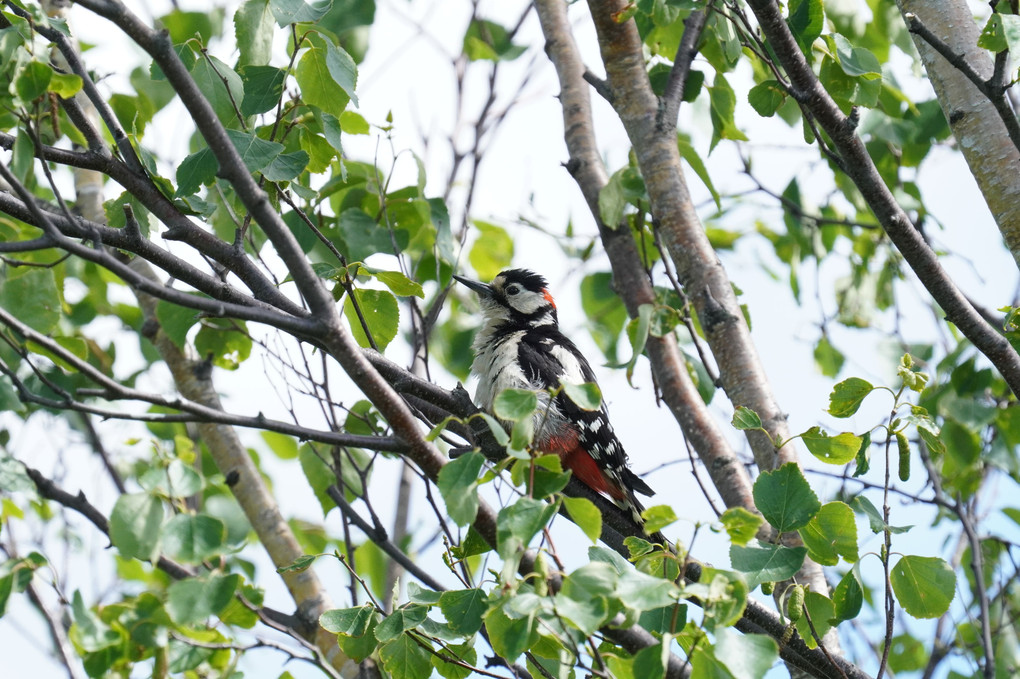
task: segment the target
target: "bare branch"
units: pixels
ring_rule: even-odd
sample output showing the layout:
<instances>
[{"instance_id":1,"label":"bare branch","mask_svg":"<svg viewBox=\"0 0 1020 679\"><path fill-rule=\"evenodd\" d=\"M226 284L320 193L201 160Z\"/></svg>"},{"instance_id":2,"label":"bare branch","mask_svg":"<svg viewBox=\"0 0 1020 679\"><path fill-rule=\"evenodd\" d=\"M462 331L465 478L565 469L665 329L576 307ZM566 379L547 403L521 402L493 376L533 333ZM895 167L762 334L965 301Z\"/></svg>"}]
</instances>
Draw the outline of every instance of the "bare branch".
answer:
<instances>
[{"instance_id":1,"label":"bare branch","mask_svg":"<svg viewBox=\"0 0 1020 679\"><path fill-rule=\"evenodd\" d=\"M698 44L705 27L710 6L694 11L684 20L684 31L667 82L663 96L663 103L658 124L662 130L675 130L678 113L693 60L698 51Z\"/></svg>"}]
</instances>

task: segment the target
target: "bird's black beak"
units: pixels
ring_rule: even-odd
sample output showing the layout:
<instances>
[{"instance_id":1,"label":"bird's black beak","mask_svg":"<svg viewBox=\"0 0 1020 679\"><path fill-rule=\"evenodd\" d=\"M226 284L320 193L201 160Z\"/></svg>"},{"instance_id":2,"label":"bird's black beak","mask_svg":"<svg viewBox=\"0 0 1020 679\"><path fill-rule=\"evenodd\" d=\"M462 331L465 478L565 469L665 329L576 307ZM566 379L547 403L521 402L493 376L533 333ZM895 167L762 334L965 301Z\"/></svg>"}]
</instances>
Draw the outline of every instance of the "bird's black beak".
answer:
<instances>
[{"instance_id":1,"label":"bird's black beak","mask_svg":"<svg viewBox=\"0 0 1020 679\"><path fill-rule=\"evenodd\" d=\"M473 291L482 297L491 297L493 293L492 286L457 275L453 275L453 278Z\"/></svg>"}]
</instances>

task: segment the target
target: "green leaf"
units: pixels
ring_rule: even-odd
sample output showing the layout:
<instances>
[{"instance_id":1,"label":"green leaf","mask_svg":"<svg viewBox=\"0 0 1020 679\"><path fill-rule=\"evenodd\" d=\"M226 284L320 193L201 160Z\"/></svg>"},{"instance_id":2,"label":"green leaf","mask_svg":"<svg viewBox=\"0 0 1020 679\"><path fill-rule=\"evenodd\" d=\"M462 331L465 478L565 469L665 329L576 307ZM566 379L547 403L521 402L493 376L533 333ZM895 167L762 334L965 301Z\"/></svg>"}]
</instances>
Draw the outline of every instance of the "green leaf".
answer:
<instances>
[{"instance_id":1,"label":"green leaf","mask_svg":"<svg viewBox=\"0 0 1020 679\"><path fill-rule=\"evenodd\" d=\"M678 143L678 147L681 158L689 165L696 175L704 184L716 203L717 207L721 207L721 199L712 182L711 177L703 161L691 142L690 137L680 132L677 137ZM691 86L690 79L687 87ZM704 76L700 75L703 81ZM701 73L696 71L692 73Z\"/></svg>"},{"instance_id":2,"label":"green leaf","mask_svg":"<svg viewBox=\"0 0 1020 679\"><path fill-rule=\"evenodd\" d=\"M320 555L314 554L303 554L287 565L279 567L276 569L278 573L300 572L308 569Z\"/></svg>"},{"instance_id":3,"label":"green leaf","mask_svg":"<svg viewBox=\"0 0 1020 679\"><path fill-rule=\"evenodd\" d=\"M244 95L241 107L241 111L244 116L251 116L272 110L279 102L283 94L286 77L286 71L270 66L250 65L241 68L240 73L243 85Z\"/></svg>"},{"instance_id":4,"label":"green leaf","mask_svg":"<svg viewBox=\"0 0 1020 679\"><path fill-rule=\"evenodd\" d=\"M730 507L720 517L730 539L734 544L745 545L756 536L759 527L764 523L764 519L742 507Z\"/></svg>"},{"instance_id":5,"label":"green leaf","mask_svg":"<svg viewBox=\"0 0 1020 679\"><path fill-rule=\"evenodd\" d=\"M863 602L863 589L855 571L851 568L843 577L833 592L833 599L836 621L843 621L855 618L861 610Z\"/></svg>"},{"instance_id":6,"label":"green leaf","mask_svg":"<svg viewBox=\"0 0 1020 679\"><path fill-rule=\"evenodd\" d=\"M65 99L69 99L82 89L83 82L80 76L73 74L64 74L54 72L52 77L48 86L48 90Z\"/></svg>"},{"instance_id":7,"label":"green leaf","mask_svg":"<svg viewBox=\"0 0 1020 679\"><path fill-rule=\"evenodd\" d=\"M71 639L87 653L95 653L119 643L121 639L119 634L110 628L96 615L89 609L85 605L80 591L76 590L72 598L71 610L73 615L74 625L70 631Z\"/></svg>"},{"instance_id":8,"label":"green leaf","mask_svg":"<svg viewBox=\"0 0 1020 679\"><path fill-rule=\"evenodd\" d=\"M664 679L666 675L666 660L667 656L664 652L664 641L641 649L634 655L632 669L633 677L643 679Z\"/></svg>"},{"instance_id":9,"label":"green leaf","mask_svg":"<svg viewBox=\"0 0 1020 679\"><path fill-rule=\"evenodd\" d=\"M593 634L606 622L610 609L607 600L602 597L591 598L580 600L568 597L561 593L557 593L554 597L555 610L557 615L571 624L587 636Z\"/></svg>"},{"instance_id":10,"label":"green leaf","mask_svg":"<svg viewBox=\"0 0 1020 679\"><path fill-rule=\"evenodd\" d=\"M808 591L805 596L804 607L806 614L801 616L796 622L796 627L799 633L809 648L817 648L817 642L811 630L812 624L818 637L822 639L832 626L831 620L835 618L835 610L833 602L828 598L816 592ZM810 616L810 625L807 621Z\"/></svg>"},{"instance_id":11,"label":"green leaf","mask_svg":"<svg viewBox=\"0 0 1020 679\"><path fill-rule=\"evenodd\" d=\"M428 607L420 604L408 604L394 610L375 628L375 635L378 641L385 642L395 639L406 631L417 628L427 618Z\"/></svg>"},{"instance_id":12,"label":"green leaf","mask_svg":"<svg viewBox=\"0 0 1020 679\"><path fill-rule=\"evenodd\" d=\"M373 276L389 288L394 295L407 297L414 296L424 299L424 292L421 284L409 278L403 274L397 271L374 271Z\"/></svg>"},{"instance_id":13,"label":"green leaf","mask_svg":"<svg viewBox=\"0 0 1020 679\"><path fill-rule=\"evenodd\" d=\"M488 20L474 19L469 25L463 41L463 51L470 61L483 60L489 60L494 61L515 59L525 52L526 47L512 44L508 30L501 25Z\"/></svg>"},{"instance_id":14,"label":"green leaf","mask_svg":"<svg viewBox=\"0 0 1020 679\"><path fill-rule=\"evenodd\" d=\"M333 0L321 0L309 4L301 0L270 0L269 4L273 15L281 28L294 23L314 23L323 17L330 9Z\"/></svg>"},{"instance_id":15,"label":"green leaf","mask_svg":"<svg viewBox=\"0 0 1020 679\"><path fill-rule=\"evenodd\" d=\"M334 634L355 637L361 637L366 633L373 618L375 607L369 603L353 608L327 610L319 616L319 624L328 631Z\"/></svg>"},{"instance_id":16,"label":"green leaf","mask_svg":"<svg viewBox=\"0 0 1020 679\"><path fill-rule=\"evenodd\" d=\"M777 470L760 474L754 485L753 496L757 507L768 521L781 532L791 531L805 526L818 511L821 505L796 463L788 462Z\"/></svg>"},{"instance_id":17,"label":"green leaf","mask_svg":"<svg viewBox=\"0 0 1020 679\"><path fill-rule=\"evenodd\" d=\"M839 555L849 562L853 563L859 560L857 531L853 510L844 502L834 501L824 505L805 527L799 531L812 559L821 565L829 566L836 565Z\"/></svg>"},{"instance_id":18,"label":"green leaf","mask_svg":"<svg viewBox=\"0 0 1020 679\"><path fill-rule=\"evenodd\" d=\"M533 638L537 637L533 616L525 616L513 619L509 617L499 608L494 608L484 615L485 623L493 649L498 655L509 662L513 662L526 650L531 646Z\"/></svg>"},{"instance_id":19,"label":"green leaf","mask_svg":"<svg viewBox=\"0 0 1020 679\"><path fill-rule=\"evenodd\" d=\"M493 402L493 410L496 416L503 420L517 422L530 418L538 407L538 396L535 391L523 389L510 388L498 393Z\"/></svg>"},{"instance_id":20,"label":"green leaf","mask_svg":"<svg viewBox=\"0 0 1020 679\"><path fill-rule=\"evenodd\" d=\"M811 44L820 36L824 26L824 13L822 0L792 0L789 7L788 25L802 51L810 57L812 50Z\"/></svg>"},{"instance_id":21,"label":"green leaf","mask_svg":"<svg viewBox=\"0 0 1020 679\"><path fill-rule=\"evenodd\" d=\"M940 617L947 611L955 595L956 575L947 562L940 558L907 555L901 558L892 570L890 578L893 590L901 606L913 617L921 619L931 619Z\"/></svg>"},{"instance_id":22,"label":"green leaf","mask_svg":"<svg viewBox=\"0 0 1020 679\"><path fill-rule=\"evenodd\" d=\"M171 41L175 44L183 43L196 37L203 43L207 44L217 33L217 27L213 22L213 14L206 12L192 12L176 9L158 19L169 34Z\"/></svg>"},{"instance_id":23,"label":"green leaf","mask_svg":"<svg viewBox=\"0 0 1020 679\"><path fill-rule=\"evenodd\" d=\"M1008 49L1002 22L1002 15L998 13L993 13L989 18L979 37L977 46L997 53Z\"/></svg>"},{"instance_id":24,"label":"green leaf","mask_svg":"<svg viewBox=\"0 0 1020 679\"><path fill-rule=\"evenodd\" d=\"M732 426L739 430L751 430L762 429L762 421L755 411L745 406L737 406L734 412L731 422Z\"/></svg>"},{"instance_id":25,"label":"green leaf","mask_svg":"<svg viewBox=\"0 0 1020 679\"><path fill-rule=\"evenodd\" d=\"M597 384L593 382L580 383L582 384L563 383L562 388L565 395L576 405L581 409L587 411L594 411L599 409L602 404L602 396L601 391Z\"/></svg>"},{"instance_id":26,"label":"green leaf","mask_svg":"<svg viewBox=\"0 0 1020 679\"><path fill-rule=\"evenodd\" d=\"M828 412L835 417L846 418L856 413L865 397L876 388L865 380L855 377L851 377L835 385L829 397L829 405Z\"/></svg>"},{"instance_id":27,"label":"green leaf","mask_svg":"<svg viewBox=\"0 0 1020 679\"><path fill-rule=\"evenodd\" d=\"M730 545L730 557L733 568L745 574L748 588L753 589L763 582L775 582L785 580L793 576L801 567L808 550L803 547L788 547L753 541L747 546Z\"/></svg>"},{"instance_id":28,"label":"green leaf","mask_svg":"<svg viewBox=\"0 0 1020 679\"><path fill-rule=\"evenodd\" d=\"M224 523L218 519L208 515L179 514L170 519L163 530L163 551L176 561L197 564L221 553L226 539L226 528Z\"/></svg>"},{"instance_id":29,"label":"green leaf","mask_svg":"<svg viewBox=\"0 0 1020 679\"><path fill-rule=\"evenodd\" d=\"M237 125L239 108L243 104L244 90L243 83L239 75L229 66L209 53L204 53L191 69L191 75L199 89L209 102L221 123L228 127Z\"/></svg>"},{"instance_id":30,"label":"green leaf","mask_svg":"<svg viewBox=\"0 0 1020 679\"><path fill-rule=\"evenodd\" d=\"M563 496L563 503L571 519L594 544L602 534L602 515L596 505L586 498L578 498Z\"/></svg>"},{"instance_id":31,"label":"green leaf","mask_svg":"<svg viewBox=\"0 0 1020 679\"><path fill-rule=\"evenodd\" d=\"M270 431L261 431L260 434L265 442L276 456L281 459L288 460L298 457L298 445L296 439L292 436Z\"/></svg>"},{"instance_id":32,"label":"green leaf","mask_svg":"<svg viewBox=\"0 0 1020 679\"><path fill-rule=\"evenodd\" d=\"M241 580L238 574L222 575L211 574L207 576L191 578L172 583L167 589L167 598L166 609L172 620L179 625L194 625L204 623L209 617L217 615L231 602Z\"/></svg>"},{"instance_id":33,"label":"green leaf","mask_svg":"<svg viewBox=\"0 0 1020 679\"><path fill-rule=\"evenodd\" d=\"M642 512L642 516L645 520L644 530L648 533L656 532L669 525L679 520L673 509L667 505L656 505L648 508Z\"/></svg>"},{"instance_id":34,"label":"green leaf","mask_svg":"<svg viewBox=\"0 0 1020 679\"><path fill-rule=\"evenodd\" d=\"M881 79L881 66L874 54L865 48L853 47L845 37L837 33L831 36L841 68L850 77L861 77L867 80Z\"/></svg>"},{"instance_id":35,"label":"green leaf","mask_svg":"<svg viewBox=\"0 0 1020 679\"><path fill-rule=\"evenodd\" d=\"M471 451L447 463L439 472L437 482L450 516L458 525L463 526L473 522L477 513L479 504L477 492L479 474L485 459L479 452Z\"/></svg>"},{"instance_id":36,"label":"green leaf","mask_svg":"<svg viewBox=\"0 0 1020 679\"><path fill-rule=\"evenodd\" d=\"M771 117L785 103L787 94L782 85L777 80L767 80L752 87L748 93L748 102L762 117Z\"/></svg>"},{"instance_id":37,"label":"green leaf","mask_svg":"<svg viewBox=\"0 0 1020 679\"><path fill-rule=\"evenodd\" d=\"M474 416L481 418L485 422L497 443L501 446L505 447L509 444L510 440L509 436L501 423L497 419L486 413L478 413Z\"/></svg>"},{"instance_id":38,"label":"green leaf","mask_svg":"<svg viewBox=\"0 0 1020 679\"><path fill-rule=\"evenodd\" d=\"M181 162L176 171L177 189L174 197L187 196L197 193L200 187L211 183L214 179L219 166L218 162L210 149L206 147L188 156Z\"/></svg>"},{"instance_id":39,"label":"green leaf","mask_svg":"<svg viewBox=\"0 0 1020 679\"><path fill-rule=\"evenodd\" d=\"M397 335L399 319L399 305L393 294L388 291L356 288L352 292L372 336L379 350L383 351ZM352 303L347 299L344 304L343 311L350 325L352 334L359 345L366 348L371 346L364 331L361 321Z\"/></svg>"},{"instance_id":40,"label":"green leaf","mask_svg":"<svg viewBox=\"0 0 1020 679\"><path fill-rule=\"evenodd\" d=\"M701 580L696 584L686 586L685 591L688 595L700 597L705 607L704 626L710 631L733 625L743 615L749 590L743 576L735 572L705 567L702 571Z\"/></svg>"},{"instance_id":41,"label":"green leaf","mask_svg":"<svg viewBox=\"0 0 1020 679\"><path fill-rule=\"evenodd\" d=\"M819 460L831 464L845 465L855 458L863 440L854 434L847 432L840 433L834 436L830 436L816 426L803 433L801 437L809 451Z\"/></svg>"},{"instance_id":42,"label":"green leaf","mask_svg":"<svg viewBox=\"0 0 1020 679\"><path fill-rule=\"evenodd\" d=\"M498 553L505 559L510 557L530 543L531 539L543 528L556 513L557 504L524 497L518 500L513 504L501 509L497 517L497 527Z\"/></svg>"},{"instance_id":43,"label":"green leaf","mask_svg":"<svg viewBox=\"0 0 1020 679\"><path fill-rule=\"evenodd\" d=\"M736 96L721 71L717 71L713 84L709 89L710 95L710 116L713 128L713 134L709 150L713 150L720 140L724 139L744 141L748 139L736 126L734 119Z\"/></svg>"},{"instance_id":44,"label":"green leaf","mask_svg":"<svg viewBox=\"0 0 1020 679\"><path fill-rule=\"evenodd\" d=\"M358 636L339 634L337 638L338 644L343 652L354 661L360 663L375 652L379 644L375 637L375 629L380 619L379 613L372 610L369 614L369 621L364 633Z\"/></svg>"},{"instance_id":45,"label":"green leaf","mask_svg":"<svg viewBox=\"0 0 1020 679\"><path fill-rule=\"evenodd\" d=\"M303 444L298 451L298 456L302 471L309 483L317 500L318 500L324 516L336 506L334 502L327 493L327 489L337 481L333 470L320 456L310 444Z\"/></svg>"},{"instance_id":46,"label":"green leaf","mask_svg":"<svg viewBox=\"0 0 1020 679\"><path fill-rule=\"evenodd\" d=\"M604 271L585 276L580 285L582 308L588 320L590 331L594 340L609 361L616 364L618 340L621 332L628 319L627 311L613 289L612 274Z\"/></svg>"},{"instance_id":47,"label":"green leaf","mask_svg":"<svg viewBox=\"0 0 1020 679\"><path fill-rule=\"evenodd\" d=\"M563 471L561 461L558 455L552 454L526 460L522 460L514 464L512 471L512 479L516 485L527 484L532 496L538 499L544 499L562 490L570 480L570 471Z\"/></svg>"},{"instance_id":48,"label":"green leaf","mask_svg":"<svg viewBox=\"0 0 1020 679\"><path fill-rule=\"evenodd\" d=\"M924 372L915 370L913 357L909 353L903 355L897 368L897 375L902 379L905 386L916 392L920 393L925 387L929 379L929 375Z\"/></svg>"},{"instance_id":49,"label":"green leaf","mask_svg":"<svg viewBox=\"0 0 1020 679\"><path fill-rule=\"evenodd\" d=\"M333 77L329 63L330 55L338 49L315 32L307 33L307 43L310 47L300 59L294 73L301 90L302 99L307 103L335 116L339 116L344 110L350 100L348 93Z\"/></svg>"},{"instance_id":50,"label":"green leaf","mask_svg":"<svg viewBox=\"0 0 1020 679\"><path fill-rule=\"evenodd\" d=\"M343 211L338 218L338 231L337 235L340 241L337 245L344 253L349 261L362 261L372 254L381 253L393 253L393 243L389 230L378 224L374 218L359 208L350 208Z\"/></svg>"},{"instance_id":51,"label":"green leaf","mask_svg":"<svg viewBox=\"0 0 1020 679\"><path fill-rule=\"evenodd\" d=\"M240 156L246 168L252 173L261 171L274 162L284 148L282 144L263 139L252 133L227 129L227 134L232 144Z\"/></svg>"},{"instance_id":52,"label":"green leaf","mask_svg":"<svg viewBox=\"0 0 1020 679\"><path fill-rule=\"evenodd\" d=\"M982 45L982 41L985 37L984 31L978 41L978 45L994 51L1000 51L1008 46L1009 51L1014 58L1020 54L1020 16L1013 14L1006 14L994 13L990 19L988 26L992 26L993 22L999 24L996 32L1004 41L1004 43L996 43L996 47ZM989 31L987 25L985 31Z\"/></svg>"},{"instance_id":53,"label":"green leaf","mask_svg":"<svg viewBox=\"0 0 1020 679\"><path fill-rule=\"evenodd\" d=\"M827 377L834 378L840 371L845 361L844 355L832 345L828 337L824 334L819 340L815 348L813 353L816 365L821 373Z\"/></svg>"},{"instance_id":54,"label":"green leaf","mask_svg":"<svg viewBox=\"0 0 1020 679\"><path fill-rule=\"evenodd\" d=\"M206 319L203 323L195 338L195 348L199 355L210 361L214 366L228 370L235 370L250 356L253 344L251 337L244 322L227 319Z\"/></svg>"},{"instance_id":55,"label":"green leaf","mask_svg":"<svg viewBox=\"0 0 1020 679\"><path fill-rule=\"evenodd\" d=\"M309 163L309 155L305 150L301 149L290 153L282 153L275 156L261 171L267 180L276 182L289 181L295 178L303 172Z\"/></svg>"},{"instance_id":56,"label":"green leaf","mask_svg":"<svg viewBox=\"0 0 1020 679\"><path fill-rule=\"evenodd\" d=\"M439 654L432 656L431 661L434 668L445 679L468 679L475 674L472 670L451 662L447 662L444 658L454 657L471 666L475 666L477 662L477 653L472 641L463 644L455 645L448 644L446 650L441 650Z\"/></svg>"},{"instance_id":57,"label":"green leaf","mask_svg":"<svg viewBox=\"0 0 1020 679\"><path fill-rule=\"evenodd\" d=\"M729 629L718 629L715 634L716 642L713 651L716 657L721 660L734 679L758 679L766 675L779 658L779 648L775 640L763 634L739 634ZM699 676L696 671L693 676Z\"/></svg>"},{"instance_id":58,"label":"green leaf","mask_svg":"<svg viewBox=\"0 0 1020 679\"><path fill-rule=\"evenodd\" d=\"M119 496L110 515L110 538L125 559L137 558L143 560L152 560L156 558L164 516L163 505L158 499L147 493L132 493Z\"/></svg>"},{"instance_id":59,"label":"green leaf","mask_svg":"<svg viewBox=\"0 0 1020 679\"><path fill-rule=\"evenodd\" d=\"M439 606L450 626L456 633L468 636L472 635L480 629L482 622L482 618L488 607L488 596L482 589L468 589L466 590L454 590L443 592L439 599Z\"/></svg>"},{"instance_id":60,"label":"green leaf","mask_svg":"<svg viewBox=\"0 0 1020 679\"><path fill-rule=\"evenodd\" d=\"M871 530L875 533L879 533L888 530L894 534L906 533L912 526L899 527L886 525L884 521L881 513L868 498L862 495L857 495L850 503L851 508L855 511L864 514L868 519Z\"/></svg>"},{"instance_id":61,"label":"green leaf","mask_svg":"<svg viewBox=\"0 0 1020 679\"><path fill-rule=\"evenodd\" d=\"M5 280L0 277L0 305L21 321L33 329L44 334L50 334L56 327L60 319L61 304L53 268L44 268L28 267L20 271L7 269L8 274Z\"/></svg>"},{"instance_id":62,"label":"green leaf","mask_svg":"<svg viewBox=\"0 0 1020 679\"><path fill-rule=\"evenodd\" d=\"M335 83L341 87L356 107L359 103L355 91L357 79L357 67L353 58L341 47L326 40L327 53L325 58L328 70Z\"/></svg>"},{"instance_id":63,"label":"green leaf","mask_svg":"<svg viewBox=\"0 0 1020 679\"><path fill-rule=\"evenodd\" d=\"M615 594L628 609L639 611L651 610L675 603L680 593L679 588L671 581L630 568L620 574Z\"/></svg>"},{"instance_id":64,"label":"green leaf","mask_svg":"<svg viewBox=\"0 0 1020 679\"><path fill-rule=\"evenodd\" d=\"M468 261L482 280L490 280L510 265L514 252L514 244L508 233L502 227L475 219L472 223L480 233L468 252Z\"/></svg>"},{"instance_id":65,"label":"green leaf","mask_svg":"<svg viewBox=\"0 0 1020 679\"><path fill-rule=\"evenodd\" d=\"M5 492L34 492L36 489L36 483L27 475L24 464L18 460L0 452L0 488L3 488Z\"/></svg>"},{"instance_id":66,"label":"green leaf","mask_svg":"<svg viewBox=\"0 0 1020 679\"><path fill-rule=\"evenodd\" d=\"M240 54L237 65L241 68L251 65L257 65L262 66L268 64L272 55L272 45L274 33L273 18L270 7L269 0L246 0L236 12L233 19L235 29L236 43Z\"/></svg>"},{"instance_id":67,"label":"green leaf","mask_svg":"<svg viewBox=\"0 0 1020 679\"><path fill-rule=\"evenodd\" d=\"M179 459L173 459L165 467L161 466L149 468L140 478L139 482L147 491L173 498L184 498L198 493L202 488L203 483L202 478L193 468ZM190 444L190 439L182 439Z\"/></svg>"},{"instance_id":68,"label":"green leaf","mask_svg":"<svg viewBox=\"0 0 1020 679\"><path fill-rule=\"evenodd\" d=\"M46 92L54 72L48 64L34 60L27 63L16 76L14 83L15 90L23 105L27 105L39 97L43 96Z\"/></svg>"}]
</instances>

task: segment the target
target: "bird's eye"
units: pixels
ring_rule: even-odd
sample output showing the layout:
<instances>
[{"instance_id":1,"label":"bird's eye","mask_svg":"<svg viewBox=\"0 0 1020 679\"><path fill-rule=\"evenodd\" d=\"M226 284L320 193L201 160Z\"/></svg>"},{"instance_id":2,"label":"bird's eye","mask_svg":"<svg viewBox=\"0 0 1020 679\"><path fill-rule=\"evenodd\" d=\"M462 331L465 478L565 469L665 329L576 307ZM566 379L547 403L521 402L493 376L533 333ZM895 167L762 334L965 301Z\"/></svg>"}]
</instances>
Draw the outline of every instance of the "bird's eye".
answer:
<instances>
[{"instance_id":1,"label":"bird's eye","mask_svg":"<svg viewBox=\"0 0 1020 679\"><path fill-rule=\"evenodd\" d=\"M520 286L516 284L512 284L506 288L506 294L511 296L516 295L521 291Z\"/></svg>"}]
</instances>

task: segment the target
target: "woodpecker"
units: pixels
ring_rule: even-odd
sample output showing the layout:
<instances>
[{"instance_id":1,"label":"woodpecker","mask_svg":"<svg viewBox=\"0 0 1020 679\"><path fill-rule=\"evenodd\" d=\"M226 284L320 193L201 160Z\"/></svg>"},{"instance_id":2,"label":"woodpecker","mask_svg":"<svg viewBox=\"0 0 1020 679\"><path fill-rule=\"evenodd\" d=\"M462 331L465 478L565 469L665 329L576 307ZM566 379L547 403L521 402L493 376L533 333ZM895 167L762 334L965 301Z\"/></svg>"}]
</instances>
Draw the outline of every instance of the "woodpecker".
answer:
<instances>
[{"instance_id":1,"label":"woodpecker","mask_svg":"<svg viewBox=\"0 0 1020 679\"><path fill-rule=\"evenodd\" d=\"M597 382L592 369L574 343L559 331L556 305L543 276L524 269L510 269L499 273L489 285L459 276L453 277L478 294L484 321L473 341L474 359L471 370L480 378L474 401L484 410L492 412L494 397L507 388L531 389L539 393L540 405L534 416L535 433L532 445L545 454L558 454L565 468L590 488L610 498L621 508L630 512L635 523L643 527L642 506L634 494L653 495L654 491L628 467L628 458L612 427L604 400L597 411L582 410L561 391L550 401L550 391L565 383Z\"/></svg>"}]
</instances>

